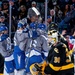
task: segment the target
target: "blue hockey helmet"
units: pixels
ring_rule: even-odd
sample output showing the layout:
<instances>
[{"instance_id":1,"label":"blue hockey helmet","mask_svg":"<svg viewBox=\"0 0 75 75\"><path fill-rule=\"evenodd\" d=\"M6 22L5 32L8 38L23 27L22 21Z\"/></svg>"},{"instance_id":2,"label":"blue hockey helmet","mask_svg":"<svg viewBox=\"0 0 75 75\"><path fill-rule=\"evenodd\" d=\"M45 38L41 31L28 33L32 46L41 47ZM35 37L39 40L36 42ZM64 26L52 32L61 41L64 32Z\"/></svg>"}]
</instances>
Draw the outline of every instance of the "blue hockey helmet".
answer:
<instances>
[{"instance_id":1,"label":"blue hockey helmet","mask_svg":"<svg viewBox=\"0 0 75 75\"><path fill-rule=\"evenodd\" d=\"M34 22L30 24L30 28L33 29L37 29L37 26Z\"/></svg>"},{"instance_id":2,"label":"blue hockey helmet","mask_svg":"<svg viewBox=\"0 0 75 75\"><path fill-rule=\"evenodd\" d=\"M18 23L17 27L19 28L23 28L23 24L22 23Z\"/></svg>"},{"instance_id":3,"label":"blue hockey helmet","mask_svg":"<svg viewBox=\"0 0 75 75\"><path fill-rule=\"evenodd\" d=\"M4 25L1 25L0 28L0 32L7 30L9 29Z\"/></svg>"},{"instance_id":4,"label":"blue hockey helmet","mask_svg":"<svg viewBox=\"0 0 75 75\"><path fill-rule=\"evenodd\" d=\"M38 28L42 30L46 30L46 25L42 23L38 25Z\"/></svg>"}]
</instances>

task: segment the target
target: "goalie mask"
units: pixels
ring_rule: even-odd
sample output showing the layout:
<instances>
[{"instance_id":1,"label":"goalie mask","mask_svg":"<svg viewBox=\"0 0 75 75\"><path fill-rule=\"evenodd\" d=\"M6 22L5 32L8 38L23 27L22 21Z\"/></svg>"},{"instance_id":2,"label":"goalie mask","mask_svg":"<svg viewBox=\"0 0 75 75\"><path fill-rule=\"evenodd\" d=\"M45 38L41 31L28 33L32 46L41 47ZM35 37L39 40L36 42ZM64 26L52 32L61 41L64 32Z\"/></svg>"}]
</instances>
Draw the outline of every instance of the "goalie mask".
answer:
<instances>
[{"instance_id":1,"label":"goalie mask","mask_svg":"<svg viewBox=\"0 0 75 75\"><path fill-rule=\"evenodd\" d=\"M48 31L48 42L54 44L58 42L59 40L59 35L58 31L54 30L50 30L52 31Z\"/></svg>"}]
</instances>

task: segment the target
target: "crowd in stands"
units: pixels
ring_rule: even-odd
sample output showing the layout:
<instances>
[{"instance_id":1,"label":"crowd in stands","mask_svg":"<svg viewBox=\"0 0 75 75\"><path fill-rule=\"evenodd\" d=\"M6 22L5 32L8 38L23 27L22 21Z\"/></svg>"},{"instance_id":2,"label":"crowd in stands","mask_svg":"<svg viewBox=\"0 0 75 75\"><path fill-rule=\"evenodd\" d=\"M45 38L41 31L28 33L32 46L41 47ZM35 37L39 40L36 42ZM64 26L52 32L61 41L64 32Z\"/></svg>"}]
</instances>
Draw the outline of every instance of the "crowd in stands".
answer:
<instances>
[{"instance_id":1,"label":"crowd in stands","mask_svg":"<svg viewBox=\"0 0 75 75\"><path fill-rule=\"evenodd\" d=\"M12 32L15 32L17 28L17 25L18 21L24 18L27 18L27 23L30 24L33 20L34 22L35 18L31 16L35 16L33 12L29 9L31 9L31 7L36 7L40 13L41 15L41 22L44 23L45 21L45 0L4 0L0 1L0 25L1 23L5 25L9 28L9 19L10 15L9 10L9 4L11 4L12 8L11 7L12 11L12 24L11 22L12 26ZM46 0L48 1L47 6L48 4L47 13L47 26L51 26L49 25L53 22L57 24L59 29L60 33L63 33L65 29L66 33L66 34L70 35L73 30L75 30L72 28L75 28L75 0Z\"/></svg>"}]
</instances>

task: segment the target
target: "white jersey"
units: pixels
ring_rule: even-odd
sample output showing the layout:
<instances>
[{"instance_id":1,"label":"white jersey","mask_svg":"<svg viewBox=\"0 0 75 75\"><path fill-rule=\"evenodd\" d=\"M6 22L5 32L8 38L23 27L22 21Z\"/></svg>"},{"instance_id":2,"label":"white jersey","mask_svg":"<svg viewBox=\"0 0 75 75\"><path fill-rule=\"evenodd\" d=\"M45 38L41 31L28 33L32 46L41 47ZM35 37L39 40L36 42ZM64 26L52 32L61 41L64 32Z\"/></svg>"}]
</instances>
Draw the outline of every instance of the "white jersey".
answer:
<instances>
[{"instance_id":1,"label":"white jersey","mask_svg":"<svg viewBox=\"0 0 75 75\"><path fill-rule=\"evenodd\" d=\"M19 47L23 52L25 49L25 47L28 36L28 33L19 32L18 30L17 30L14 37L14 46L19 46Z\"/></svg>"},{"instance_id":2,"label":"white jersey","mask_svg":"<svg viewBox=\"0 0 75 75\"><path fill-rule=\"evenodd\" d=\"M6 40L2 41L0 41L0 53L5 57L7 57L11 55L13 51L12 52L11 45L10 39L9 36Z\"/></svg>"}]
</instances>

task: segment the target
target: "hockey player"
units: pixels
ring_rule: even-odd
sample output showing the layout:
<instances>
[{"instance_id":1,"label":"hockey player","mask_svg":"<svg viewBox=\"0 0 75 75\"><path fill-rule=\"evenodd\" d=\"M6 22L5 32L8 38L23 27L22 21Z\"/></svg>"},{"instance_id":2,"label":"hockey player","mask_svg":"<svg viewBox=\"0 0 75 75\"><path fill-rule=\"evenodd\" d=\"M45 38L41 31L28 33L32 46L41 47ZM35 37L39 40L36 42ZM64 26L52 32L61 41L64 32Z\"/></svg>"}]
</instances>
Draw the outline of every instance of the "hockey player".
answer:
<instances>
[{"instance_id":1,"label":"hockey player","mask_svg":"<svg viewBox=\"0 0 75 75\"><path fill-rule=\"evenodd\" d=\"M27 62L26 66L27 64L26 69L27 75L29 75L30 70L29 69L30 66L34 63L41 63L43 61L42 54L41 56L42 51L48 52L48 50L47 46L48 48L47 44L47 40L45 40L42 36L38 35L37 30L37 25L35 23L31 23L30 26L30 33L31 31L30 38L28 40L26 48L26 55L27 59L26 62ZM31 75L31 74L30 73L30 75Z\"/></svg>"},{"instance_id":2,"label":"hockey player","mask_svg":"<svg viewBox=\"0 0 75 75\"><path fill-rule=\"evenodd\" d=\"M24 25L22 23L18 23L17 29L18 28L14 36L14 55L15 67L17 71L17 75L24 75L25 67L25 48L27 40L28 34L29 33L25 33L24 28L25 30L25 25L24 27L25 23Z\"/></svg>"},{"instance_id":3,"label":"hockey player","mask_svg":"<svg viewBox=\"0 0 75 75\"><path fill-rule=\"evenodd\" d=\"M47 41L48 37L47 34L47 30L46 32L47 28L46 25L42 23L40 23L39 25L38 23L37 30L38 34L42 37ZM47 53L43 50L42 51L42 57L45 59L47 57Z\"/></svg>"},{"instance_id":4,"label":"hockey player","mask_svg":"<svg viewBox=\"0 0 75 75\"><path fill-rule=\"evenodd\" d=\"M32 74L32 75L36 74L35 75L41 74L39 75L47 75L45 74L49 75L47 74L56 75L73 75L74 69L73 71L74 65L74 63L72 63L70 55L69 56L68 51L69 51L66 45L60 41L60 39L58 31L54 30L50 31L48 34L49 36L48 37L49 41L53 44L52 45L49 51L48 56L46 61L43 61L45 62L41 65L43 66L39 66L38 64L33 64L30 68L30 70Z\"/></svg>"},{"instance_id":5,"label":"hockey player","mask_svg":"<svg viewBox=\"0 0 75 75\"><path fill-rule=\"evenodd\" d=\"M4 75L5 75L9 74L7 75L14 75L14 63L13 52L11 48L11 44L10 39L8 36L8 28L6 26L2 25L0 27L0 52L4 58ZM6 73L7 73L7 74L6 74Z\"/></svg>"}]
</instances>

